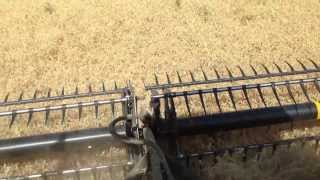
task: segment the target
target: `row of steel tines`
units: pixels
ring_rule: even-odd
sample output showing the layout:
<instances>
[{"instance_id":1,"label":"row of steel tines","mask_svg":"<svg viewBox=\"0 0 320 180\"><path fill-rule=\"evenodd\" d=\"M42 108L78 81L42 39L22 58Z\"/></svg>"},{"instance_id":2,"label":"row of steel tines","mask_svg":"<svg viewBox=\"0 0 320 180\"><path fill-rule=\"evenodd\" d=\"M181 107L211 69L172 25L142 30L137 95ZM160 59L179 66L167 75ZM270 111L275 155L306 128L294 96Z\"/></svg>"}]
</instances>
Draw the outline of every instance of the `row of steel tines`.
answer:
<instances>
[{"instance_id":1,"label":"row of steel tines","mask_svg":"<svg viewBox=\"0 0 320 180\"><path fill-rule=\"evenodd\" d=\"M214 88L178 91L173 91L168 88L163 88L161 93L153 93L152 98L157 99L171 99L171 102L176 102L172 99L177 99L184 104L187 111L187 115L191 117L193 114L192 106L194 99L195 96L197 100L201 104L202 112L196 112L197 114L201 113L205 115L210 111L206 102L208 100L207 95L212 96L213 97L212 101L218 108L219 113L224 111L222 104L226 101L229 101L234 111L238 111L239 109L243 109L243 103L240 105L238 101L244 99L246 103L245 109L251 109L255 108L255 102L261 102L262 107L275 106L269 101L276 102L277 107L288 103L283 101L284 97L290 100L294 105L301 102L311 102L317 98L317 96L320 92L320 79L317 73L320 72L319 66L312 61L313 67L308 67L300 62L303 66L303 70L296 70L292 67L293 71L285 72L281 71L273 73L268 69L267 73L262 76L242 76L236 77L232 76L225 78L220 78L224 82L229 82L242 81L245 77L249 77L253 80L266 79L274 77L287 78L284 80L260 83L240 83L240 85L227 86L219 87L218 84L220 83L219 78L214 80L210 81L207 77L206 80L200 81L193 80L190 82L185 82L174 84L172 84L172 88L185 84L185 86L191 86L191 82L196 82L192 85L205 84L215 84ZM286 80L291 76L299 74L299 78ZM159 84L159 88L170 84ZM300 94L302 94L304 98L302 101ZM173 104L173 109L176 109L175 105ZM229 98L222 98L227 96ZM251 94L254 93L254 97ZM252 99L254 98L258 98L260 99Z\"/></svg>"},{"instance_id":2,"label":"row of steel tines","mask_svg":"<svg viewBox=\"0 0 320 180\"><path fill-rule=\"evenodd\" d=\"M195 164L200 170L206 167L204 164L209 158L213 164L218 163L221 158L228 157L238 157L242 162L253 161L251 160L258 162L267 158L274 156L279 152L289 152L292 150L298 150L299 153L312 153L316 154L319 153L319 146L320 136L309 136L305 137L301 137L284 140L275 141L270 143L250 144L212 150L204 152L188 154L180 154L176 159L185 163L187 167L193 167ZM304 149L308 149L305 152Z\"/></svg>"},{"instance_id":3,"label":"row of steel tines","mask_svg":"<svg viewBox=\"0 0 320 180\"><path fill-rule=\"evenodd\" d=\"M127 103L131 94L131 89L129 86L123 87L119 87L115 82L114 87L107 88L105 84L106 83L102 83L101 88L94 89L92 85L88 85L88 89L82 92L77 86L73 92L66 92L64 87L60 92L53 94L51 89L47 90L46 96L40 96L39 90L35 90L33 96L24 98L24 92L20 93L19 97L15 99L9 99L9 93L7 94L2 102L0 102L0 107L4 108L9 107L14 110L4 110L0 111L0 117L10 117L9 127L12 127L15 123L17 116L20 115L27 114L28 118L27 125L31 123L35 113L44 113L44 124L47 124L51 111L61 111L61 125L65 122L67 110L75 109L78 111L78 115L79 119L81 119L84 108L94 107L94 111L96 118L98 118L99 112L99 108L104 105L111 106L111 111L113 118L116 114L116 104L122 104ZM37 107L17 108L23 105L23 106L34 105L42 103L48 103L53 102L55 103L52 105L45 105L47 106L40 105ZM101 97L101 98L95 100L78 100L83 98L88 98ZM65 100L72 100L68 103L64 103ZM75 99L80 101L75 102L71 101Z\"/></svg>"},{"instance_id":4,"label":"row of steel tines","mask_svg":"<svg viewBox=\"0 0 320 180\"><path fill-rule=\"evenodd\" d=\"M18 176L12 177L0 178L2 180L24 180L28 179L37 180L58 179L83 180L82 179L102 180L107 179L124 179L128 170L128 169L132 167L132 163L130 162L119 162L115 164L107 164L94 167L81 168L75 169L71 169L59 171L51 171L45 172L38 174L34 174L26 176Z\"/></svg>"},{"instance_id":5,"label":"row of steel tines","mask_svg":"<svg viewBox=\"0 0 320 180\"><path fill-rule=\"evenodd\" d=\"M272 63L273 68L270 68L271 65L262 64L258 65L249 65L249 69L248 67L245 68L237 65L238 72L230 70L227 66L224 71L213 67L214 76L209 76L203 68L201 68L201 77L195 78L195 72L189 71L189 76L188 80L182 78L181 74L177 70L176 77L170 77L168 73L166 73L165 78L160 79L167 79L161 82L158 74L154 74L154 83L149 84L145 84L145 90L157 90L174 88L205 84L219 83L226 82L244 80L249 80L263 78L268 78L280 76L286 76L303 74L320 72L320 65L313 60L309 59L309 60L303 62L298 59L295 63L291 63L285 60L283 63ZM223 72L227 72L227 74L221 73ZM292 65L297 64L299 65Z\"/></svg>"},{"instance_id":6,"label":"row of steel tines","mask_svg":"<svg viewBox=\"0 0 320 180\"><path fill-rule=\"evenodd\" d=\"M191 102L191 96L196 96L201 106L202 111L201 113L205 115L210 113L209 112L206 102L205 94L212 96L218 108L218 113L225 112L221 104L226 100L221 98L221 94L227 95L233 110L236 111L242 110L237 100L236 92L241 92L241 100L245 100L248 109L255 108L254 102L250 94L253 90L262 103L263 107L274 106L267 102L272 98L276 103L276 106L283 106L288 102L282 102L283 96L283 88L286 92L285 97L290 100L292 104L297 104L301 102L301 93L303 97L303 102L312 102L320 93L319 65L310 59L310 66L298 61L300 68L293 65L287 62L284 63L289 67L287 71L283 70L279 65L275 63L275 69L271 69L265 65L261 65L264 71L258 71L256 67L250 66L252 72L245 72L242 67L238 67L241 75L235 75L228 67L226 70L228 76L224 77L214 68L215 77L209 78L206 72L202 71L203 79L195 79L194 72L189 72L190 76L189 80L182 80L181 76L177 72L178 82L173 82L167 73L166 77L167 81L161 84L157 75L155 75L155 84L145 86L146 90L161 90L161 92L152 91L152 99L164 99L166 103L170 102L171 109L166 111L175 111L179 103L174 103L176 98L182 98L184 106L187 110L187 116L193 116L192 106L195 105ZM213 158L217 163L218 157L240 155L243 161L247 161L253 155L249 152L254 152L255 160L260 160L261 154L267 150L271 150L271 155L274 155L279 149L295 147L303 147L307 144L313 144L315 150L318 150L319 144L320 136L311 136L285 140L277 141L270 143L252 144L213 150L205 152L188 154L178 154L178 159L185 161L188 166L192 164L191 162L196 158L200 167L206 157ZM231 82L246 80L257 80L261 79L278 78L284 77L287 79L270 82L260 83L247 83L238 85L218 87L219 83ZM214 84L215 88L178 91L172 91L182 87L191 87L195 85L207 85ZM291 79L288 77L299 76L298 78ZM266 94L264 90L269 90L270 94ZM170 108L166 104L164 108ZM200 114L197 111L195 115ZM180 102L179 107L182 106Z\"/></svg>"}]
</instances>

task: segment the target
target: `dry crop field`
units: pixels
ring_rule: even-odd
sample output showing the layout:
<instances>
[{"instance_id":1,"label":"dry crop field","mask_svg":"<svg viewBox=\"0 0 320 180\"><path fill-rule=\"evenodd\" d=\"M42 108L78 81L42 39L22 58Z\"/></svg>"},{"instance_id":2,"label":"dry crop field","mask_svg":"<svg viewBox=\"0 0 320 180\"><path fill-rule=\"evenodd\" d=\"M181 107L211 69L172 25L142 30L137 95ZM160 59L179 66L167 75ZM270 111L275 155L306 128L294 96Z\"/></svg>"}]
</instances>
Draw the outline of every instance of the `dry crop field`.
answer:
<instances>
[{"instance_id":1,"label":"dry crop field","mask_svg":"<svg viewBox=\"0 0 320 180\"><path fill-rule=\"evenodd\" d=\"M129 79L136 89L137 95L142 96L146 95L143 89L144 82L153 82L153 73L175 75L176 71L185 72L192 70L199 71L201 67L210 72L214 68L221 68L227 66L231 69L235 69L237 65L244 65L264 63L268 66L273 67L272 62L284 63L286 61L296 64L296 59L310 64L309 59L319 63L320 51L320 0L241 0L237 1L227 0L121 0L55 0L51 1L41 0L0 0L0 97L4 97L10 91L10 97L18 97L21 91L30 97L36 88L45 93L50 88L57 90L64 86L67 92L76 86L85 89L89 83L98 88L103 80L105 83L116 81L123 86ZM279 171L272 169L268 171L257 171L257 167L240 166L232 164L223 164L216 167L216 172L222 172L221 169L229 169L228 174L240 174L235 177L227 177L221 174L217 174L217 178L226 179L254 179L258 177L264 179ZM32 169L30 164L6 164L0 168L0 177L17 173L32 173L43 168L50 168L47 162L40 161ZM308 171L302 169L303 163L312 164L313 157L306 156L300 154L298 160L301 164L288 166L285 172L275 177L283 179L287 174L300 174L304 172L312 172L320 167L308 167ZM20 129L2 131L0 135L4 137L21 136L38 130L25 131ZM282 163L277 159L258 166L265 167L271 167L273 163ZM312 130L307 133L318 134L318 130ZM298 155L290 154L293 158ZM319 177L315 175L310 179Z\"/></svg>"}]
</instances>

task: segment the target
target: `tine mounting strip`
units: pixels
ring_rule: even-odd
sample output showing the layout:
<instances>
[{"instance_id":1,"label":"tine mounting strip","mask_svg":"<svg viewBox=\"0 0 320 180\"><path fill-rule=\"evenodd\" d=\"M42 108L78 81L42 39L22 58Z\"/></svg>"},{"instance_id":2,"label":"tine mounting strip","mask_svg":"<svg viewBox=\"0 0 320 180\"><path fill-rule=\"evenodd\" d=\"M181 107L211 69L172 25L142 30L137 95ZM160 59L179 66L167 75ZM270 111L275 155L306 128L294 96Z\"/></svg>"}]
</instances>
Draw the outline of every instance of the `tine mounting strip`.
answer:
<instances>
[{"instance_id":1,"label":"tine mounting strip","mask_svg":"<svg viewBox=\"0 0 320 180\"><path fill-rule=\"evenodd\" d=\"M221 77L218 71L214 67L214 71L216 75L216 78L200 80L185 81L181 81L181 77L177 83L171 82L170 84L166 83L162 84L157 83L157 81L155 85L146 85L144 89L149 90L160 89L171 88L189 86L195 85L208 84L220 83L227 82L236 81L247 80L258 79L275 77L284 76L300 75L320 72L319 64L318 66L315 62L312 68L306 67L302 62L298 61L298 62L303 68L303 70L294 69L294 68L290 63L286 62L285 62L290 68L291 69L287 71L283 71L278 64L276 64L277 72L271 72L265 64L261 65L265 71L264 73L258 73L256 69L251 65L250 66L253 72L253 75L251 75L243 76L246 74L242 73L238 76L234 76L231 71L227 69L229 77Z\"/></svg>"},{"instance_id":2,"label":"tine mounting strip","mask_svg":"<svg viewBox=\"0 0 320 180\"><path fill-rule=\"evenodd\" d=\"M133 163L134 162L118 162L113 164L107 165L103 165L95 167L84 168L78 169L74 169L59 171L53 171L42 173L26 176L9 177L1 178L0 179L3 180L14 180L31 179L35 179L35 180L40 178L42 179L46 179L52 177L61 177L66 176L66 178L70 176L71 175L80 176L80 173L91 173L93 174L97 172L97 171L102 172L109 171L113 168L124 167L132 167Z\"/></svg>"},{"instance_id":3,"label":"tine mounting strip","mask_svg":"<svg viewBox=\"0 0 320 180\"><path fill-rule=\"evenodd\" d=\"M16 113L17 115L20 114L26 114L40 112L54 111L58 111L70 109L79 109L82 107L86 107L93 106L97 104L98 105L108 104L126 102L127 100L127 98L120 98L122 99L110 100L98 100L94 102L82 102L74 104L67 104L55 106L50 106L38 108L33 108L25 109L10 111L0 112L0 117L9 116L11 116Z\"/></svg>"},{"instance_id":4,"label":"tine mounting strip","mask_svg":"<svg viewBox=\"0 0 320 180\"><path fill-rule=\"evenodd\" d=\"M291 147L291 144L295 144L300 143L302 145L307 142L315 142L315 149L317 145L317 141L318 143L320 139L320 136L311 136L307 137L303 137L285 140L276 141L271 143L253 144L228 148L214 150L200 153L187 154L185 155L181 155L176 159L181 160L193 158L197 158L201 157L202 158L206 156L222 156L226 154L230 155L230 151L233 154L244 154L249 150L255 150L256 152L262 150L266 148L272 148L273 155L279 148L277 147L284 146Z\"/></svg>"},{"instance_id":5,"label":"tine mounting strip","mask_svg":"<svg viewBox=\"0 0 320 180\"><path fill-rule=\"evenodd\" d=\"M289 85L293 85L302 83L305 84L318 82L319 83L320 82L320 78L309 78L305 79L292 80L273 82L269 83L247 84L245 86L247 90L252 89L257 89L261 91L262 88L272 88L272 86L277 87ZM220 93L221 92L228 92L229 90L234 91L239 91L243 90L244 85L238 85L236 86L232 86L222 87L210 89L202 89L202 93L205 94L211 93L214 92ZM199 91L197 90L190 90L192 91L173 92L169 92L170 95L174 97L185 96L197 95ZM160 94L152 96L152 97L157 98L163 98L166 93L164 94Z\"/></svg>"},{"instance_id":6,"label":"tine mounting strip","mask_svg":"<svg viewBox=\"0 0 320 180\"><path fill-rule=\"evenodd\" d=\"M106 90L98 91L92 91L92 87L91 90L91 92L83 93L79 93L77 86L74 94L65 94L64 89L65 88L62 89L61 94L62 95L52 96L51 95L51 89L49 89L47 97L42 97L34 98L35 96L32 98L27 99L23 99L23 93L21 93L19 99L10 101L8 100L9 94L6 96L3 102L0 102L0 106L18 105L23 104L36 103L52 101L61 100L71 99L76 98L80 98L89 97L106 95L123 93L123 91L127 88L124 88L116 90L112 90L104 91Z\"/></svg>"}]
</instances>

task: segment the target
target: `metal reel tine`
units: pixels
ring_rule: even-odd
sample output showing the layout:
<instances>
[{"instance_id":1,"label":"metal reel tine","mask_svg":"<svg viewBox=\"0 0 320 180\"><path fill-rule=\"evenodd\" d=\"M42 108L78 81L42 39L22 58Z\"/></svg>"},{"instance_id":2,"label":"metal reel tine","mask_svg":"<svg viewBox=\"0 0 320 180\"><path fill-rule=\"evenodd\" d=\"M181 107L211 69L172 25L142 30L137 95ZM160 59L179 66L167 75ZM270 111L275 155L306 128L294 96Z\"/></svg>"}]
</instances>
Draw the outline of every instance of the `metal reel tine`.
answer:
<instances>
[{"instance_id":1,"label":"metal reel tine","mask_svg":"<svg viewBox=\"0 0 320 180\"><path fill-rule=\"evenodd\" d=\"M205 81L208 81L208 78L205 72L201 66L201 70Z\"/></svg>"},{"instance_id":2,"label":"metal reel tine","mask_svg":"<svg viewBox=\"0 0 320 180\"><path fill-rule=\"evenodd\" d=\"M287 81L285 85L289 95L291 99L294 103L294 104L298 104L297 103L294 96L289 83Z\"/></svg>"},{"instance_id":3,"label":"metal reel tine","mask_svg":"<svg viewBox=\"0 0 320 180\"><path fill-rule=\"evenodd\" d=\"M229 76L231 79L234 78L233 74L232 73L228 67L225 67L227 71Z\"/></svg>"},{"instance_id":4,"label":"metal reel tine","mask_svg":"<svg viewBox=\"0 0 320 180\"><path fill-rule=\"evenodd\" d=\"M244 71L241 67L242 66L237 66L242 76L242 77L246 77L247 76Z\"/></svg>"},{"instance_id":5,"label":"metal reel tine","mask_svg":"<svg viewBox=\"0 0 320 180\"><path fill-rule=\"evenodd\" d=\"M159 81L157 76L158 75L154 74L154 78L155 78L156 85L159 85Z\"/></svg>"},{"instance_id":6,"label":"metal reel tine","mask_svg":"<svg viewBox=\"0 0 320 180\"><path fill-rule=\"evenodd\" d=\"M5 104L7 102L8 102L9 97L10 93L7 93L7 94L4 99Z\"/></svg>"},{"instance_id":7,"label":"metal reel tine","mask_svg":"<svg viewBox=\"0 0 320 180\"><path fill-rule=\"evenodd\" d=\"M206 107L204 101L202 90L199 90L199 95L201 104L204 111L205 116L207 114Z\"/></svg>"},{"instance_id":8,"label":"metal reel tine","mask_svg":"<svg viewBox=\"0 0 320 180\"><path fill-rule=\"evenodd\" d=\"M171 81L168 73L166 71L167 83L170 84L171 84Z\"/></svg>"},{"instance_id":9,"label":"metal reel tine","mask_svg":"<svg viewBox=\"0 0 320 180\"><path fill-rule=\"evenodd\" d=\"M268 75L269 73L270 75L270 72L266 65L265 64L261 64L264 69Z\"/></svg>"},{"instance_id":10,"label":"metal reel tine","mask_svg":"<svg viewBox=\"0 0 320 180\"><path fill-rule=\"evenodd\" d=\"M216 75L217 79L220 79L221 77L219 73L215 67L214 70L214 71Z\"/></svg>"},{"instance_id":11,"label":"metal reel tine","mask_svg":"<svg viewBox=\"0 0 320 180\"><path fill-rule=\"evenodd\" d=\"M281 101L277 92L274 82L273 83L272 81L271 86L273 93L274 94L279 105L280 106L282 106Z\"/></svg>"},{"instance_id":12,"label":"metal reel tine","mask_svg":"<svg viewBox=\"0 0 320 180\"><path fill-rule=\"evenodd\" d=\"M294 72L295 70L293 66L287 61L284 62L289 66L287 67L289 67L291 72Z\"/></svg>"},{"instance_id":13,"label":"metal reel tine","mask_svg":"<svg viewBox=\"0 0 320 180\"><path fill-rule=\"evenodd\" d=\"M11 120L9 126L10 129L14 123L16 119L16 117L17 115L15 110L12 111Z\"/></svg>"},{"instance_id":14,"label":"metal reel tine","mask_svg":"<svg viewBox=\"0 0 320 180\"><path fill-rule=\"evenodd\" d=\"M320 69L319 65L312 60L313 59L308 58L308 60L312 63L315 68L319 70Z\"/></svg>"},{"instance_id":15,"label":"metal reel tine","mask_svg":"<svg viewBox=\"0 0 320 180\"><path fill-rule=\"evenodd\" d=\"M190 118L191 116L191 112L189 104L188 96L186 91L184 91L183 94L186 105L188 112Z\"/></svg>"},{"instance_id":16,"label":"metal reel tine","mask_svg":"<svg viewBox=\"0 0 320 180\"><path fill-rule=\"evenodd\" d=\"M50 98L51 96L51 90L52 92L51 88L49 88L47 93L47 97Z\"/></svg>"},{"instance_id":17,"label":"metal reel tine","mask_svg":"<svg viewBox=\"0 0 320 180\"><path fill-rule=\"evenodd\" d=\"M64 96L65 94L65 89L66 88L62 87L61 94L61 96Z\"/></svg>"},{"instance_id":18,"label":"metal reel tine","mask_svg":"<svg viewBox=\"0 0 320 180\"><path fill-rule=\"evenodd\" d=\"M50 107L48 106L46 107L45 116L45 125L49 124L48 123L48 121L50 113Z\"/></svg>"},{"instance_id":19,"label":"metal reel tine","mask_svg":"<svg viewBox=\"0 0 320 180\"><path fill-rule=\"evenodd\" d=\"M106 89L104 81L102 81L102 91L105 92L106 92Z\"/></svg>"},{"instance_id":20,"label":"metal reel tine","mask_svg":"<svg viewBox=\"0 0 320 180\"><path fill-rule=\"evenodd\" d=\"M29 113L28 117L27 126L29 126L32 120L33 116L33 108L29 108Z\"/></svg>"},{"instance_id":21,"label":"metal reel tine","mask_svg":"<svg viewBox=\"0 0 320 180\"><path fill-rule=\"evenodd\" d=\"M319 93L320 93L320 89L319 80L317 77L314 81L315 86Z\"/></svg>"},{"instance_id":22,"label":"metal reel tine","mask_svg":"<svg viewBox=\"0 0 320 180\"><path fill-rule=\"evenodd\" d=\"M110 106L111 104L112 118L115 118L115 104L113 99L111 99L111 102Z\"/></svg>"},{"instance_id":23,"label":"metal reel tine","mask_svg":"<svg viewBox=\"0 0 320 180\"><path fill-rule=\"evenodd\" d=\"M276 63L274 61L274 64L279 72L279 73L283 73L283 71L280 66Z\"/></svg>"},{"instance_id":24,"label":"metal reel tine","mask_svg":"<svg viewBox=\"0 0 320 180\"><path fill-rule=\"evenodd\" d=\"M182 80L180 75L178 71L177 72L176 71L179 83L182 83Z\"/></svg>"},{"instance_id":25,"label":"metal reel tine","mask_svg":"<svg viewBox=\"0 0 320 180\"><path fill-rule=\"evenodd\" d=\"M76 86L74 94L77 95L79 95L79 88L80 87Z\"/></svg>"},{"instance_id":26,"label":"metal reel tine","mask_svg":"<svg viewBox=\"0 0 320 180\"><path fill-rule=\"evenodd\" d=\"M97 120L98 119L99 113L99 106L98 101L94 101L95 111L95 115Z\"/></svg>"},{"instance_id":27,"label":"metal reel tine","mask_svg":"<svg viewBox=\"0 0 320 180\"><path fill-rule=\"evenodd\" d=\"M308 70L308 68L299 60L296 61L301 65L301 66L303 69L304 70Z\"/></svg>"},{"instance_id":28,"label":"metal reel tine","mask_svg":"<svg viewBox=\"0 0 320 180\"><path fill-rule=\"evenodd\" d=\"M255 77L256 75L257 77L258 73L256 69L253 65L250 65L251 68L254 73Z\"/></svg>"},{"instance_id":29,"label":"metal reel tine","mask_svg":"<svg viewBox=\"0 0 320 180\"><path fill-rule=\"evenodd\" d=\"M258 84L257 88L259 95L259 96L261 99L265 107L267 107L267 106L264 96L262 92L261 86L262 85Z\"/></svg>"},{"instance_id":30,"label":"metal reel tine","mask_svg":"<svg viewBox=\"0 0 320 180\"><path fill-rule=\"evenodd\" d=\"M33 96L33 99L37 99L38 90L36 89Z\"/></svg>"},{"instance_id":31,"label":"metal reel tine","mask_svg":"<svg viewBox=\"0 0 320 180\"><path fill-rule=\"evenodd\" d=\"M308 93L302 80L300 80L299 84L302 90L304 95L308 101L309 102L311 102L312 101L308 94Z\"/></svg>"},{"instance_id":32,"label":"metal reel tine","mask_svg":"<svg viewBox=\"0 0 320 180\"><path fill-rule=\"evenodd\" d=\"M89 93L92 93L93 89L92 91L92 86L93 85L89 84L88 89Z\"/></svg>"},{"instance_id":33,"label":"metal reel tine","mask_svg":"<svg viewBox=\"0 0 320 180\"><path fill-rule=\"evenodd\" d=\"M62 117L61 124L64 124L65 120L66 112L66 105L64 104L61 106L63 107L62 110Z\"/></svg>"},{"instance_id":34,"label":"metal reel tine","mask_svg":"<svg viewBox=\"0 0 320 180\"><path fill-rule=\"evenodd\" d=\"M243 85L242 88L245 98L250 108L251 109L252 109L252 105L248 96L247 87L246 85Z\"/></svg>"},{"instance_id":35,"label":"metal reel tine","mask_svg":"<svg viewBox=\"0 0 320 180\"><path fill-rule=\"evenodd\" d=\"M19 96L19 99L18 99L20 102L23 98L24 92L22 91Z\"/></svg>"},{"instance_id":36,"label":"metal reel tine","mask_svg":"<svg viewBox=\"0 0 320 180\"><path fill-rule=\"evenodd\" d=\"M78 114L79 122L81 120L83 107L82 104L82 102L79 102L78 105Z\"/></svg>"},{"instance_id":37,"label":"metal reel tine","mask_svg":"<svg viewBox=\"0 0 320 180\"><path fill-rule=\"evenodd\" d=\"M222 111L222 109L218 95L217 88L214 88L212 89L216 103L219 109L220 114Z\"/></svg>"},{"instance_id":38,"label":"metal reel tine","mask_svg":"<svg viewBox=\"0 0 320 180\"><path fill-rule=\"evenodd\" d=\"M117 90L118 88L117 82L115 80L114 85L114 89Z\"/></svg>"},{"instance_id":39,"label":"metal reel tine","mask_svg":"<svg viewBox=\"0 0 320 180\"><path fill-rule=\"evenodd\" d=\"M189 72L192 82L195 82L196 81L194 77L194 75L192 71L189 71Z\"/></svg>"},{"instance_id":40,"label":"metal reel tine","mask_svg":"<svg viewBox=\"0 0 320 180\"><path fill-rule=\"evenodd\" d=\"M233 107L235 110L236 111L237 111L236 102L235 104L234 96L232 92L232 91L231 87L228 87L228 93L230 97Z\"/></svg>"}]
</instances>

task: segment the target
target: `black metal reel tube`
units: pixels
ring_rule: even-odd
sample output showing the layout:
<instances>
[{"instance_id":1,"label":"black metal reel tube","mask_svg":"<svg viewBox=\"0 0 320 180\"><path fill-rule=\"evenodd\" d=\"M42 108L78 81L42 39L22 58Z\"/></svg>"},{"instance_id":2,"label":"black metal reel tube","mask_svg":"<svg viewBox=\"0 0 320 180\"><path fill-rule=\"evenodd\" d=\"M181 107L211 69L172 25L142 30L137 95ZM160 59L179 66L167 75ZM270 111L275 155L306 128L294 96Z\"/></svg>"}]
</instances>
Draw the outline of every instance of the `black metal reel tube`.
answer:
<instances>
[{"instance_id":1,"label":"black metal reel tube","mask_svg":"<svg viewBox=\"0 0 320 180\"><path fill-rule=\"evenodd\" d=\"M110 132L107 127L102 128L96 128L80 130L72 131L68 132L56 133L40 135L25 137L21 137L17 138L0 140L0 157L9 155L10 154L23 154L32 153L43 150L63 150L67 146L70 148L82 144L88 145L101 144L101 143L105 144L109 143L115 145L121 143L115 139ZM125 135L125 131L121 128L119 134Z\"/></svg>"},{"instance_id":2,"label":"black metal reel tube","mask_svg":"<svg viewBox=\"0 0 320 180\"><path fill-rule=\"evenodd\" d=\"M301 121L314 121L320 118L320 103L316 102L308 102L310 103L272 107L261 108L234 112L228 112L203 116L199 116L180 118L176 119L176 129L172 129L160 128L159 133L163 135L167 134L173 131L177 131L178 135L183 136L193 135L198 134L203 134L213 132L255 127L277 124L288 122Z\"/></svg>"}]
</instances>

